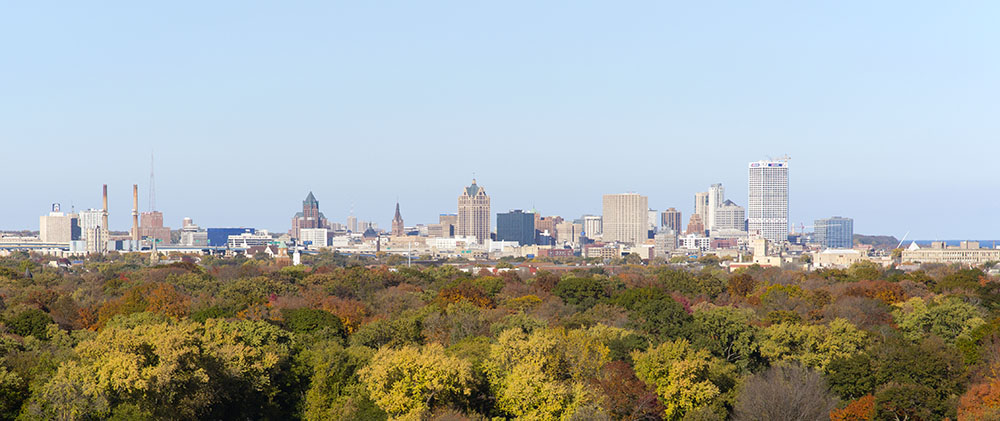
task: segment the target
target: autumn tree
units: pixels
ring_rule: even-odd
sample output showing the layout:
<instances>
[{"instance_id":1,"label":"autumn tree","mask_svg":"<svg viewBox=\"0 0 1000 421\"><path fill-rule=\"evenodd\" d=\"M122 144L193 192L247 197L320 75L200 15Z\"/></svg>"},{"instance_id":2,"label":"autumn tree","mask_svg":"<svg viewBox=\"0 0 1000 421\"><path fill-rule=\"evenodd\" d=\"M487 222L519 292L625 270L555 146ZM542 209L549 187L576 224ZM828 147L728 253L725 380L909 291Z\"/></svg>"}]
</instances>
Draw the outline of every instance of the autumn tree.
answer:
<instances>
[{"instance_id":1,"label":"autumn tree","mask_svg":"<svg viewBox=\"0 0 1000 421\"><path fill-rule=\"evenodd\" d=\"M694 348L684 339L667 342L643 352L634 352L632 357L635 362L635 372L638 378L655 390L664 408L664 418L670 420L679 420L688 412L715 404L720 396L732 386L723 373L726 367L712 357L708 351Z\"/></svg>"},{"instance_id":2,"label":"autumn tree","mask_svg":"<svg viewBox=\"0 0 1000 421\"><path fill-rule=\"evenodd\" d=\"M827 385L821 374L796 363L780 363L746 380L735 405L733 419L738 421L749 420L815 420L824 419L836 407L837 399L830 393Z\"/></svg>"},{"instance_id":3,"label":"autumn tree","mask_svg":"<svg viewBox=\"0 0 1000 421\"><path fill-rule=\"evenodd\" d=\"M358 372L359 377L378 406L393 416L406 416L414 419L436 407L445 406L454 401L460 396L470 395L472 385L472 376L470 363L462 359L446 355L442 346L436 342L422 347L405 346L398 349L382 348L372 358L370 364Z\"/></svg>"}]
</instances>

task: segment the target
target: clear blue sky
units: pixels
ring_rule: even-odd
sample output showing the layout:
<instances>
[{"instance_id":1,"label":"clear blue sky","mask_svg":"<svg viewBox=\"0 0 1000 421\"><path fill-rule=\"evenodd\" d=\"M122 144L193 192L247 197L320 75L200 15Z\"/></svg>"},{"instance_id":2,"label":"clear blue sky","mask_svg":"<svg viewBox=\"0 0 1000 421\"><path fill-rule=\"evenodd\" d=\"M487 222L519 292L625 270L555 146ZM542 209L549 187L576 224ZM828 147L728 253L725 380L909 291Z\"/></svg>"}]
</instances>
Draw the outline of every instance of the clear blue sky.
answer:
<instances>
[{"instance_id":1,"label":"clear blue sky","mask_svg":"<svg viewBox=\"0 0 1000 421\"><path fill-rule=\"evenodd\" d=\"M746 163L771 156L792 156L790 219L797 224L832 215L853 216L857 232L928 238L1000 238L1000 175L1000 3L991 1L685 2L330 2L175 2L154 6L141 2L9 2L0 13L0 142L3 146L0 229L34 229L52 201L78 208L99 207L101 183L110 184L112 229L128 229L131 183L140 184L142 210L146 210L150 150L156 150L157 206L174 229L186 215L202 226L253 226L283 232L311 189L329 218L343 222L353 203L357 217L388 227L397 196L407 225L435 222L439 213L455 211L457 195L474 174L493 198L494 212L526 207L571 218L600 211L601 193L635 191L649 196L652 208L678 207L689 217L695 192L722 181L731 200L746 205Z\"/></svg>"}]
</instances>

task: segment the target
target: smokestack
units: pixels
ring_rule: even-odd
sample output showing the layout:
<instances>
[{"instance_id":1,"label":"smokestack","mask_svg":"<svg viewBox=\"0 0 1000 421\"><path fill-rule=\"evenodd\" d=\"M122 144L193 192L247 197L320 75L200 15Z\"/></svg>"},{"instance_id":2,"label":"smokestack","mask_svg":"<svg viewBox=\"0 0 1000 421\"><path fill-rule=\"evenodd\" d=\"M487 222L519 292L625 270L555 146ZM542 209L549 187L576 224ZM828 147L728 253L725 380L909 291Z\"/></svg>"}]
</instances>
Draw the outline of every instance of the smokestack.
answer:
<instances>
[{"instance_id":1,"label":"smokestack","mask_svg":"<svg viewBox=\"0 0 1000 421\"><path fill-rule=\"evenodd\" d=\"M134 241L138 244L139 238L139 233L138 210L137 211L138 203L138 195L137 184L133 184L133 208L132 212L133 222L132 236Z\"/></svg>"},{"instance_id":2,"label":"smokestack","mask_svg":"<svg viewBox=\"0 0 1000 421\"><path fill-rule=\"evenodd\" d=\"M102 219L103 217L102 224L103 224L102 228L109 231L108 222L108 203L107 184L103 184L103 208Z\"/></svg>"}]
</instances>

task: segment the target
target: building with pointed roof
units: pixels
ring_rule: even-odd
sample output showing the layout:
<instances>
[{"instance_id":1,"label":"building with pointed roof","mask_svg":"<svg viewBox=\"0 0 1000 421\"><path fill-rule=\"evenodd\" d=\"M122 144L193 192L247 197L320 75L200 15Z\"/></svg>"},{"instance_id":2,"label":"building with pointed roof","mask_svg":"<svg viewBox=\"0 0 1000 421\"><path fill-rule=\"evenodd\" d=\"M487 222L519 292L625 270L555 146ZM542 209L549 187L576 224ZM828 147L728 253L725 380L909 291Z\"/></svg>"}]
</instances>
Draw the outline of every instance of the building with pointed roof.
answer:
<instances>
[{"instance_id":1,"label":"building with pointed roof","mask_svg":"<svg viewBox=\"0 0 1000 421\"><path fill-rule=\"evenodd\" d=\"M474 178L472 184L464 189L458 200L458 222L456 228L456 236L474 236L481 243L490 238L491 225L490 224L490 198L482 187L478 186Z\"/></svg>"},{"instance_id":2,"label":"building with pointed roof","mask_svg":"<svg viewBox=\"0 0 1000 421\"><path fill-rule=\"evenodd\" d=\"M305 199L302 203L302 211L295 214L292 219L292 226L288 234L293 238L300 239L300 229L307 228L323 228L330 229L329 223L323 214L319 210L319 203L311 191L310 191Z\"/></svg>"},{"instance_id":3,"label":"building with pointed roof","mask_svg":"<svg viewBox=\"0 0 1000 421\"><path fill-rule=\"evenodd\" d=\"M397 200L395 211L395 215L392 221L392 236L404 236L405 234L403 218L401 217L400 208Z\"/></svg>"}]
</instances>

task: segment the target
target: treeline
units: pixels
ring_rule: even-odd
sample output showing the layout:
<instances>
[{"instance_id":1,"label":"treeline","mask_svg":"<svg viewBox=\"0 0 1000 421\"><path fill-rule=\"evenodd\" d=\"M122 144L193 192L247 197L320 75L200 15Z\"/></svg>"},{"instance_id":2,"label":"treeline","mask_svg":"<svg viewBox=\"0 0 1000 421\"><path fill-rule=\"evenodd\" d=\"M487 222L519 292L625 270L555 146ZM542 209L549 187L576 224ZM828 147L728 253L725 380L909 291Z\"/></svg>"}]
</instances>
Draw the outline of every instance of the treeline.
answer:
<instances>
[{"instance_id":1,"label":"treeline","mask_svg":"<svg viewBox=\"0 0 1000 421\"><path fill-rule=\"evenodd\" d=\"M861 263L848 269L809 272L755 267L731 275L718 267L643 266L597 267L520 277L517 271L466 273L451 266L398 268L327 253L305 257L305 265L282 267L267 259L214 259L148 267L139 255L110 255L66 268L50 267L44 257L21 254L0 261L0 419L157 419L664 420L883 420L1000 420L1000 283L979 269L930 264L910 274Z\"/></svg>"}]
</instances>

